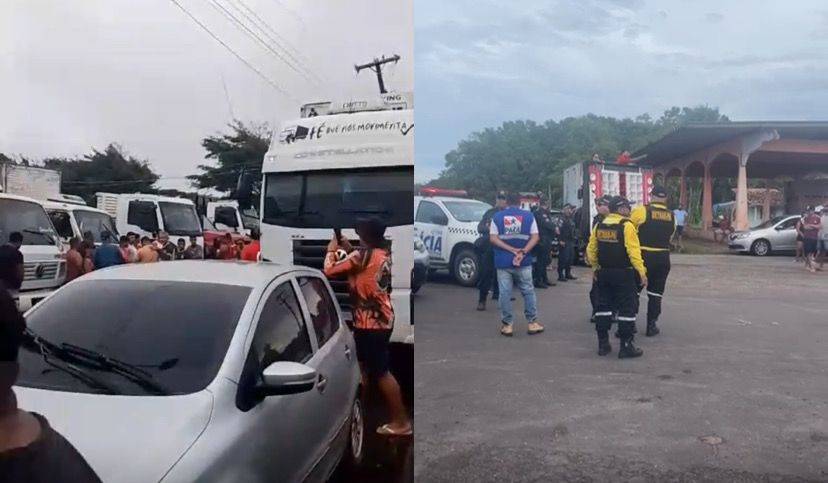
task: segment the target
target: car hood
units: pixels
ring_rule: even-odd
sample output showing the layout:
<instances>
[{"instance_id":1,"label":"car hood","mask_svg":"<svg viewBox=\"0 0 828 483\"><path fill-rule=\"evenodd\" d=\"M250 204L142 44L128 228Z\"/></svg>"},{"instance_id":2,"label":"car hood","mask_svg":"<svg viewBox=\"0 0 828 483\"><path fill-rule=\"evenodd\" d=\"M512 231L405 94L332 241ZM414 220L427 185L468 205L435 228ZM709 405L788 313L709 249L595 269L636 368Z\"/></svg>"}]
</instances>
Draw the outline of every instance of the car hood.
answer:
<instances>
[{"instance_id":1,"label":"car hood","mask_svg":"<svg viewBox=\"0 0 828 483\"><path fill-rule=\"evenodd\" d=\"M207 426L212 412L213 396L208 390L185 396L115 396L95 394L84 394L15 387L15 391L20 408L43 415L54 429L66 438L83 456L103 482L132 483L158 482L191 446Z\"/></svg>"}]
</instances>

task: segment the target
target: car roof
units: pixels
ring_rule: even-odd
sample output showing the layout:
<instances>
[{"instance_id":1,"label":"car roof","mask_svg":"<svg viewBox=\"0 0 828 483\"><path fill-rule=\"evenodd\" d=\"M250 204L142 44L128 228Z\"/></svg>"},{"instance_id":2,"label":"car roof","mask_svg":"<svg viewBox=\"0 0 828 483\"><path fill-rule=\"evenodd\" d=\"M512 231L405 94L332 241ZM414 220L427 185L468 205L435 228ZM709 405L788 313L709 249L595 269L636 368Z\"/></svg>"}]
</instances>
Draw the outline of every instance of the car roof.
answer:
<instances>
[{"instance_id":1,"label":"car roof","mask_svg":"<svg viewBox=\"0 0 828 483\"><path fill-rule=\"evenodd\" d=\"M277 264L268 262L247 262L231 260L180 260L138 264L127 264L94 271L82 277L79 281L92 280L146 280L202 283L213 283L242 286L253 288L263 288L278 276L298 270L306 271L319 272L311 268Z\"/></svg>"},{"instance_id":2,"label":"car roof","mask_svg":"<svg viewBox=\"0 0 828 483\"><path fill-rule=\"evenodd\" d=\"M486 205L487 203L474 199L468 198L457 197L437 196L416 196L415 199L420 200L433 200L445 202L446 201L459 201L475 203L482 204Z\"/></svg>"}]
</instances>

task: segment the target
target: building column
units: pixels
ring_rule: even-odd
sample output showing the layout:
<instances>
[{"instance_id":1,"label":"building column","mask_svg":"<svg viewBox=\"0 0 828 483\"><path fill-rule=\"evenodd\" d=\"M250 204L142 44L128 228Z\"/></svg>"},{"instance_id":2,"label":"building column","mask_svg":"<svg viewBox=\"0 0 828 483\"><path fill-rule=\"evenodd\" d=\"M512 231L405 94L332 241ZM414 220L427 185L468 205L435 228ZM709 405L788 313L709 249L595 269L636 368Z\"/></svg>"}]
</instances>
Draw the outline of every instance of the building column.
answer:
<instances>
[{"instance_id":1,"label":"building column","mask_svg":"<svg viewBox=\"0 0 828 483\"><path fill-rule=\"evenodd\" d=\"M711 160L707 159L704 162L704 169L702 193L702 228L704 232L712 231L712 219L713 215L712 210L712 179L710 169Z\"/></svg>"},{"instance_id":2,"label":"building column","mask_svg":"<svg viewBox=\"0 0 828 483\"><path fill-rule=\"evenodd\" d=\"M771 190L769 180L765 180L766 185L765 194L763 206L763 213L762 218L763 222L768 221L771 217Z\"/></svg>"},{"instance_id":3,"label":"building column","mask_svg":"<svg viewBox=\"0 0 828 483\"><path fill-rule=\"evenodd\" d=\"M684 170L682 170L679 179L679 203L687 210L687 197L686 180Z\"/></svg>"},{"instance_id":4,"label":"building column","mask_svg":"<svg viewBox=\"0 0 828 483\"><path fill-rule=\"evenodd\" d=\"M746 163L749 155L741 154L739 161L738 176L736 198L736 207L734 224L734 228L738 230L748 230L748 211L747 182Z\"/></svg>"}]
</instances>

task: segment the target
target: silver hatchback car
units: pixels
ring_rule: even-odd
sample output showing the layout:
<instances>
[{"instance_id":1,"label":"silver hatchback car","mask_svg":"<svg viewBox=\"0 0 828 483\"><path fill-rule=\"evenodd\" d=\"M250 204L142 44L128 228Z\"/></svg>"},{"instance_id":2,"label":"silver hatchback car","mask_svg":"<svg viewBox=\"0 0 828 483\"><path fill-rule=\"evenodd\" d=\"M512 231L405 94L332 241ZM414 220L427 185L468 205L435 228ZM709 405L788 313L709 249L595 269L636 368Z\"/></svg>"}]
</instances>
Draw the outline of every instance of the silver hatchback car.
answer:
<instances>
[{"instance_id":1,"label":"silver hatchback car","mask_svg":"<svg viewBox=\"0 0 828 483\"><path fill-rule=\"evenodd\" d=\"M797 222L801 217L797 215L785 215L775 217L747 231L740 231L732 233L729 238L729 248L733 251L753 254L759 256L769 255L773 252L781 252L794 251L796 247L796 240L797 236L796 227Z\"/></svg>"},{"instance_id":2,"label":"silver hatchback car","mask_svg":"<svg viewBox=\"0 0 828 483\"><path fill-rule=\"evenodd\" d=\"M351 332L344 323L328 282L319 271L302 267L286 267L264 263L182 261L117 267L93 272L61 288L26 314L30 337L20 355L21 372L15 389L21 407L44 415L80 452L106 483L279 482L326 481L340 462L358 464L363 455L364 415L359 396L360 375Z\"/></svg>"}]
</instances>

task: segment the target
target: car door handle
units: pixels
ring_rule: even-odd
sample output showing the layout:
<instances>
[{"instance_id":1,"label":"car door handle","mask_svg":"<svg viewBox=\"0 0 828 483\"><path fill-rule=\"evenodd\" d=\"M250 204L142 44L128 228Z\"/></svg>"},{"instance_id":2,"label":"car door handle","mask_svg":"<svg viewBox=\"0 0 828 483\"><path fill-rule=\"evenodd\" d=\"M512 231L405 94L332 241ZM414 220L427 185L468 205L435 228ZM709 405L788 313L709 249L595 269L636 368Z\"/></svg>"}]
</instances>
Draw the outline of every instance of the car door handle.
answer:
<instances>
[{"instance_id":1,"label":"car door handle","mask_svg":"<svg viewBox=\"0 0 828 483\"><path fill-rule=\"evenodd\" d=\"M319 375L317 384L317 388L320 392L324 391L327 385L328 379L321 375Z\"/></svg>"},{"instance_id":2,"label":"car door handle","mask_svg":"<svg viewBox=\"0 0 828 483\"><path fill-rule=\"evenodd\" d=\"M350 359L351 357L351 351L350 347L346 345L345 348L345 355L347 359Z\"/></svg>"}]
</instances>

